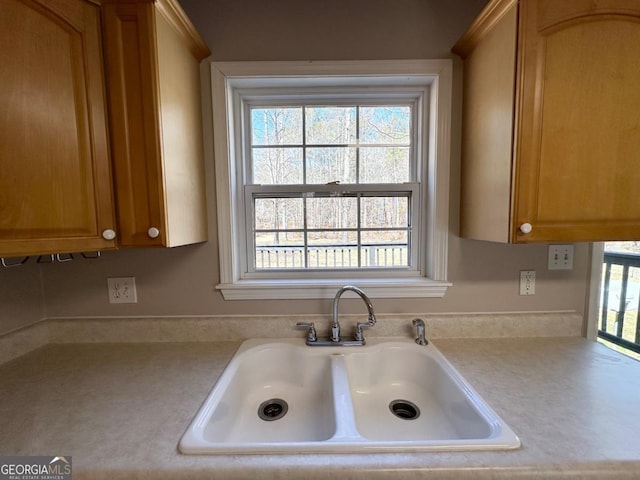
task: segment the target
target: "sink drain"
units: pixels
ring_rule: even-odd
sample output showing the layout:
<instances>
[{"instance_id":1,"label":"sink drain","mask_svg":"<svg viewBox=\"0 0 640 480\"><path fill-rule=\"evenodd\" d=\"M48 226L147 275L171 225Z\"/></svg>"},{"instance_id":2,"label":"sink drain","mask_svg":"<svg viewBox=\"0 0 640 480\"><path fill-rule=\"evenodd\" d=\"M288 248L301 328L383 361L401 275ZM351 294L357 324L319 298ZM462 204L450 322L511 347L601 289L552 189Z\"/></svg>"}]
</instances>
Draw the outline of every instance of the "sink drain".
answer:
<instances>
[{"instance_id":1,"label":"sink drain","mask_svg":"<svg viewBox=\"0 0 640 480\"><path fill-rule=\"evenodd\" d=\"M392 413L399 418L406 420L412 420L417 419L420 415L420 411L418 407L413 403L407 400L398 399L393 401L389 403L389 408Z\"/></svg>"},{"instance_id":2,"label":"sink drain","mask_svg":"<svg viewBox=\"0 0 640 480\"><path fill-rule=\"evenodd\" d=\"M260 404L258 411L258 415L262 420L267 421L274 421L279 419L286 415L288 410L288 406L287 402L281 399L268 399Z\"/></svg>"}]
</instances>

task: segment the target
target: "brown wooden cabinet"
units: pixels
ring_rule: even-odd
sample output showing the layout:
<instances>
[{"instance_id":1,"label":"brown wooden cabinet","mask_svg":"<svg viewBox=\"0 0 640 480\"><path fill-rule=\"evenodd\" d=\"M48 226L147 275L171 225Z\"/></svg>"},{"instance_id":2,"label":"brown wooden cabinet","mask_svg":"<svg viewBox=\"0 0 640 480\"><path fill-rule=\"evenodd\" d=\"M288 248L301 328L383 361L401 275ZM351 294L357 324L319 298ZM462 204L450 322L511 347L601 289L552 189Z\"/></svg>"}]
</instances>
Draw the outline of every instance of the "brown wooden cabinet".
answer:
<instances>
[{"instance_id":1,"label":"brown wooden cabinet","mask_svg":"<svg viewBox=\"0 0 640 480\"><path fill-rule=\"evenodd\" d=\"M207 240L200 91L200 61L210 53L175 0L0 0L0 257L112 249L121 246L175 246Z\"/></svg>"},{"instance_id":2,"label":"brown wooden cabinet","mask_svg":"<svg viewBox=\"0 0 640 480\"><path fill-rule=\"evenodd\" d=\"M69 0L0 0L0 257L57 252L104 250L116 247L115 240L104 240L102 231L115 229L110 162L109 156L99 7L91 3Z\"/></svg>"},{"instance_id":3,"label":"brown wooden cabinet","mask_svg":"<svg viewBox=\"0 0 640 480\"><path fill-rule=\"evenodd\" d=\"M452 50L464 59L461 203L461 236L503 242L561 242L640 239L640 67L640 3L636 0L496 0L491 1Z\"/></svg>"},{"instance_id":4,"label":"brown wooden cabinet","mask_svg":"<svg viewBox=\"0 0 640 480\"><path fill-rule=\"evenodd\" d=\"M207 237L200 88L200 61L211 53L173 0L104 0L105 47L108 77L112 151L118 211L119 244L123 246L175 246L205 241Z\"/></svg>"}]
</instances>

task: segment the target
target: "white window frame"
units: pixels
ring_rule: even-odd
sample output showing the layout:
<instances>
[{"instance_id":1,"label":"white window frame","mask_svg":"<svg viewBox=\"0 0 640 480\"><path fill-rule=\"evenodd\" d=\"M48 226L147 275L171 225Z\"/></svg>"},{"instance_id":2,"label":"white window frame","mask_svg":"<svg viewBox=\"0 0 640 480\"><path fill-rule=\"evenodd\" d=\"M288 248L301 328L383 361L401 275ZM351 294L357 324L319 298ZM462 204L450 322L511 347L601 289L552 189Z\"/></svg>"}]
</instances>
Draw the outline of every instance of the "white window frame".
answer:
<instances>
[{"instance_id":1,"label":"white window frame","mask_svg":"<svg viewBox=\"0 0 640 480\"><path fill-rule=\"evenodd\" d=\"M339 287L351 282L365 289L371 298L442 297L451 284L447 280L447 264L449 217L449 185L451 98L451 60L400 60L393 61L283 62L215 62L211 63L214 143L220 263L220 284L216 286L227 300L332 298ZM292 91L299 87L328 88L338 86L346 88L363 85L392 87L423 86L429 90L424 135L426 139L419 154L424 159L419 179L426 197L420 199L424 219L420 226L421 250L417 273L390 269L383 272L366 270L354 271L299 272L283 274L275 272L267 278L263 275L248 275L246 271L245 240L243 174L236 145L243 145L237 121L242 112L238 95L248 88L270 88L286 86Z\"/></svg>"}]
</instances>

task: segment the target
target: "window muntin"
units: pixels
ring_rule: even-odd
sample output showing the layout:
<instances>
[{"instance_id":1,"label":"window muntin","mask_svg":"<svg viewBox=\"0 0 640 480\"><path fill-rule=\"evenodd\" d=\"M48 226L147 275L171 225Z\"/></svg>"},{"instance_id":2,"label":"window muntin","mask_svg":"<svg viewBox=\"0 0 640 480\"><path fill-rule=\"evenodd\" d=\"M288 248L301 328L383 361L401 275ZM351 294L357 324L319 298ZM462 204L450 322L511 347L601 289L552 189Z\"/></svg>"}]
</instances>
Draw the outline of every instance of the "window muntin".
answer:
<instances>
[{"instance_id":1,"label":"window muntin","mask_svg":"<svg viewBox=\"0 0 640 480\"><path fill-rule=\"evenodd\" d=\"M414 117L417 113L415 103L370 105L366 104L322 105L310 103L296 106L250 105L246 130L250 139L247 170L246 203L248 273L281 270L311 270L416 269L417 256L412 255L412 244L418 235L413 229L415 212L419 208L411 201L418 196L418 182L409 183L416 177Z\"/></svg>"}]
</instances>

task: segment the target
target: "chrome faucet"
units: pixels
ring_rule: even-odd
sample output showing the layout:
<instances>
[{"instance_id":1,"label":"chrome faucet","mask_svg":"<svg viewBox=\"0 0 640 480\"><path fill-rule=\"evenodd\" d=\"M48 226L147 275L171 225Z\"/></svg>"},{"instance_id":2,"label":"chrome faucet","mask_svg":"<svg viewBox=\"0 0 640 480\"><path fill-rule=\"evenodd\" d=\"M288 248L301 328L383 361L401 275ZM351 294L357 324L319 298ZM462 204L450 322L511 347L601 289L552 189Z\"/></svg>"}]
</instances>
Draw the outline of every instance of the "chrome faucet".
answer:
<instances>
[{"instance_id":1,"label":"chrome faucet","mask_svg":"<svg viewBox=\"0 0 640 480\"><path fill-rule=\"evenodd\" d=\"M343 287L337 292L333 302L333 314L331 326L331 341L340 341L340 327L338 319L338 309L339 301L343 293L347 291L352 291L361 297L368 309L368 320L364 323L358 322L355 329L354 340L364 343L364 338L362 328L366 328L374 326L376 323L376 318L371 300L369 298L360 288L354 286L348 285Z\"/></svg>"},{"instance_id":2,"label":"chrome faucet","mask_svg":"<svg viewBox=\"0 0 640 480\"><path fill-rule=\"evenodd\" d=\"M314 346L362 346L366 344L362 329L374 326L376 323L376 318L371 300L360 288L349 285L341 287L335 296L333 302L333 314L330 326L330 334L329 338L317 338L313 323L300 322L295 325L298 327L307 328L307 345ZM367 322L356 322L354 337L352 340L342 340L340 332L340 326L338 316L338 311L339 301L342 295L345 291L351 291L359 295L366 305L368 310L368 317Z\"/></svg>"}]
</instances>

